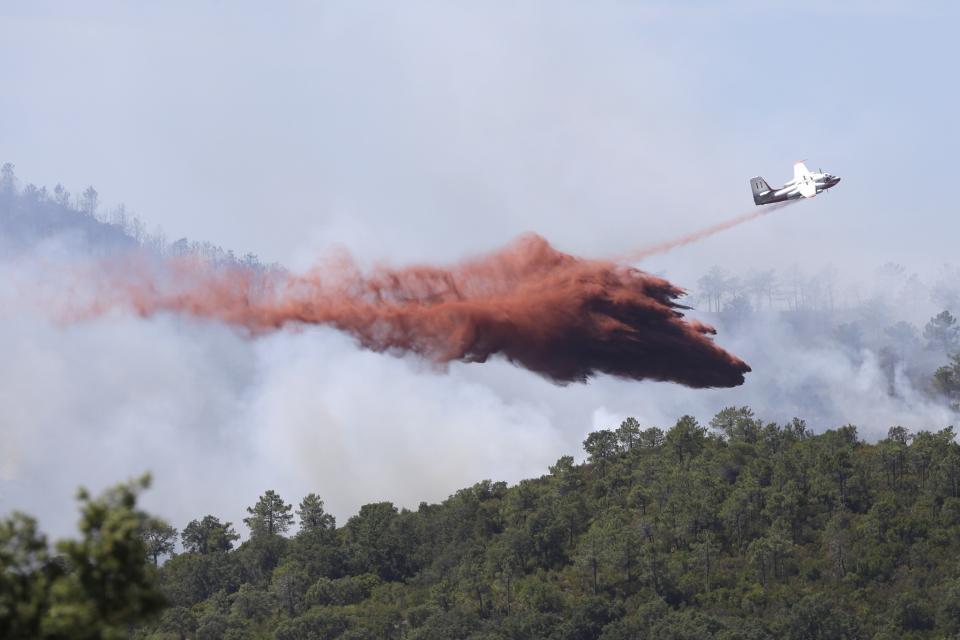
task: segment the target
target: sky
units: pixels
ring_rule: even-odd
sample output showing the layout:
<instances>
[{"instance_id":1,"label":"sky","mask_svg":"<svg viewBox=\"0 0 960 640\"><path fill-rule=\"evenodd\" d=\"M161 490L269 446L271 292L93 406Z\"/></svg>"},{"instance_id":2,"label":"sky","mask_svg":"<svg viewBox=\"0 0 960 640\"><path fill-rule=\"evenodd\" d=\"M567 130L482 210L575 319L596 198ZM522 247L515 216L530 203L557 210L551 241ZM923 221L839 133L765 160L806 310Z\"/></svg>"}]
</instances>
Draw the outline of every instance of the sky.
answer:
<instances>
[{"instance_id":1,"label":"sky","mask_svg":"<svg viewBox=\"0 0 960 640\"><path fill-rule=\"evenodd\" d=\"M0 2L0 159L14 163L23 182L99 190L104 208L123 203L172 240L187 235L302 270L332 246L344 246L366 262L449 261L495 249L523 232L538 232L564 251L601 258L662 241L753 209L748 178L760 174L773 185L790 179L795 159L843 177L834 191L639 265L690 289L712 264L738 270L799 264L812 271L830 264L845 273L867 274L890 260L928 271L954 259L960 226L952 193L958 143L955 27L959 11L949 2L278 2L38 2ZM891 407L869 394L875 367L854 371L828 354L797 365L788 359L732 395L610 380L561 388L500 362L435 371L419 363L359 352L343 337L323 329L248 343L225 329L164 318L147 322L120 317L66 330L31 314L0 314L6 332L0 378L12 381L0 394L8 410L6 453L0 451L0 507L42 511L55 531L67 527L61 503L43 507L40 495L69 495L79 482L100 486L148 467L158 476L153 505L177 523L218 508L236 522L253 495L275 484L292 498L317 489L342 520L364 501L389 498L413 507L486 477L514 480L541 472L561 454L577 452L585 432L633 414L663 426L686 410L707 414L735 401L776 397L777 390L818 370L860 397L851 418L870 422L876 436L888 415L939 425L947 416L909 403ZM750 342L733 351L764 358Z\"/></svg>"},{"instance_id":2,"label":"sky","mask_svg":"<svg viewBox=\"0 0 960 640\"><path fill-rule=\"evenodd\" d=\"M42 2L0 4L0 57L11 62L0 73L0 154L28 181L77 189L93 183L107 205L124 202L152 227L160 224L170 238L206 239L283 264L305 265L331 244L342 244L371 259L407 261L455 258L492 249L524 231L537 231L567 251L598 256L661 240L752 208L747 179L760 174L773 184L787 180L797 158L844 177L843 187L811 205L657 261L649 268L676 271L688 263L862 261L928 262L950 256L955 220L943 198L955 171L957 89L951 81L957 55L954 3L844 2L591 3L327 2L153 2Z\"/></svg>"}]
</instances>

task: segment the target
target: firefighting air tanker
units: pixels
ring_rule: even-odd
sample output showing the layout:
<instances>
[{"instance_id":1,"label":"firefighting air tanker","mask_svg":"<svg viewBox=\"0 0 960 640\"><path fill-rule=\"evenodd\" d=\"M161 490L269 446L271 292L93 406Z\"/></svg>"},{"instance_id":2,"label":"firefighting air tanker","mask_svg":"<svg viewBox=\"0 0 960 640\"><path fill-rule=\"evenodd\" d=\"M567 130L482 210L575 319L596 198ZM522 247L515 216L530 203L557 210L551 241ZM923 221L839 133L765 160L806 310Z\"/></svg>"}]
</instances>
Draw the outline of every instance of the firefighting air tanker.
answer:
<instances>
[{"instance_id":1,"label":"firefighting air tanker","mask_svg":"<svg viewBox=\"0 0 960 640\"><path fill-rule=\"evenodd\" d=\"M751 179L753 197L755 205L764 205L801 198L810 198L825 190L832 188L840 181L839 177L823 172L810 172L802 161L794 163L794 175L793 179L777 189L772 189L764 179L758 176Z\"/></svg>"}]
</instances>

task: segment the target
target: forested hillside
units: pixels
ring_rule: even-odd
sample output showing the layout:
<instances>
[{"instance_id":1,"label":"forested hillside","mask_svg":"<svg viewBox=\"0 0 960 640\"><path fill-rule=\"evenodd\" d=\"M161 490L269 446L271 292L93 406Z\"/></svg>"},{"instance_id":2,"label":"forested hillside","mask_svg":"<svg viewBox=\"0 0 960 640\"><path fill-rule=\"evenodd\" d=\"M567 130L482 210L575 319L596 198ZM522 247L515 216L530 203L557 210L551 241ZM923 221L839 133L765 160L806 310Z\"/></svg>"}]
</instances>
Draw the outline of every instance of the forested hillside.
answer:
<instances>
[{"instance_id":1,"label":"forested hillside","mask_svg":"<svg viewBox=\"0 0 960 640\"><path fill-rule=\"evenodd\" d=\"M317 495L305 496L296 507L269 490L248 510L249 539L239 545L234 525L207 514L177 529L141 515L142 557L151 569L144 582L159 589L168 602L161 615L135 630L136 638L326 638L509 639L744 638L943 638L960 632L960 452L952 428L914 434L897 425L877 444L861 442L853 425L813 435L799 419L785 425L764 424L746 408L728 408L705 426L686 416L665 432L627 419L617 429L592 432L584 442L585 464L565 455L543 476L511 486L489 480L459 491L440 504L422 504L414 512L386 503L366 504L339 529ZM77 571L72 558L19 563L17 527L7 522L0 545L5 577L43 573L47 564L69 574ZM18 597L6 581L0 612Z\"/></svg>"},{"instance_id":2,"label":"forested hillside","mask_svg":"<svg viewBox=\"0 0 960 640\"><path fill-rule=\"evenodd\" d=\"M157 257L196 257L215 267L238 267L258 269L279 269L278 265L263 265L253 253L247 253L239 257L232 251L209 242L189 241L186 237L170 242L160 227L148 232L146 224L122 204L106 210L101 204L98 191L91 185L75 196L60 183L51 189L31 183L21 186L12 163L0 164L0 258L33 252L45 242L56 241L80 256L113 254L135 250L143 250Z\"/></svg>"}]
</instances>

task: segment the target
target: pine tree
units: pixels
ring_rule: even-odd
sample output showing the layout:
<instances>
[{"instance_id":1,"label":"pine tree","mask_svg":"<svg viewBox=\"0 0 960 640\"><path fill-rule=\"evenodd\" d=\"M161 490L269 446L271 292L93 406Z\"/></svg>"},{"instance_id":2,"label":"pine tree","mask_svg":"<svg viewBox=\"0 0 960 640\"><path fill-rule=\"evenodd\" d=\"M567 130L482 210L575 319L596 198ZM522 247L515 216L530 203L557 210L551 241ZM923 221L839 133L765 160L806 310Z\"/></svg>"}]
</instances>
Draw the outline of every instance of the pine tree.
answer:
<instances>
[{"instance_id":1,"label":"pine tree","mask_svg":"<svg viewBox=\"0 0 960 640\"><path fill-rule=\"evenodd\" d=\"M274 490L267 490L254 506L246 509L251 516L244 519L244 523L249 527L253 535L265 534L270 535L278 535L286 532L293 522L292 505L284 503L281 497Z\"/></svg>"},{"instance_id":2,"label":"pine tree","mask_svg":"<svg viewBox=\"0 0 960 640\"><path fill-rule=\"evenodd\" d=\"M296 513L300 521L300 531L304 532L318 530L335 530L336 524L334 516L325 512L323 500L315 493L311 493L303 498Z\"/></svg>"}]
</instances>

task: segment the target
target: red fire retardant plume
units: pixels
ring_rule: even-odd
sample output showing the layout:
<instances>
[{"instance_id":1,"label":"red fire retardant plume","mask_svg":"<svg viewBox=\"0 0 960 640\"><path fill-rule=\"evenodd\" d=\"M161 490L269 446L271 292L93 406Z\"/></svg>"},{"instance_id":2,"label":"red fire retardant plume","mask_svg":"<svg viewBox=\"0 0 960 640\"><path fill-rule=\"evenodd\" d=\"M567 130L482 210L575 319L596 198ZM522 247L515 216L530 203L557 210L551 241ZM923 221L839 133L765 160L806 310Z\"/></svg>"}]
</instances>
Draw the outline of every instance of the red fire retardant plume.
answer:
<instances>
[{"instance_id":1,"label":"red fire retardant plume","mask_svg":"<svg viewBox=\"0 0 960 640\"><path fill-rule=\"evenodd\" d=\"M366 349L397 354L413 353L439 364L456 361L481 362L497 355L559 383L582 382L599 373L630 379L671 381L692 387L730 387L742 384L750 366L713 343L714 328L685 318L677 301L684 291L663 279L615 262L583 259L558 251L537 235L525 235L501 251L449 267L419 266L362 270L345 254L330 260L304 275L267 275L243 268L215 269L196 261L177 262L161 276L149 269L128 269L122 280L104 280L93 312L126 305L145 316L170 312L225 322L256 334L305 325L332 326L352 336Z\"/></svg>"}]
</instances>

